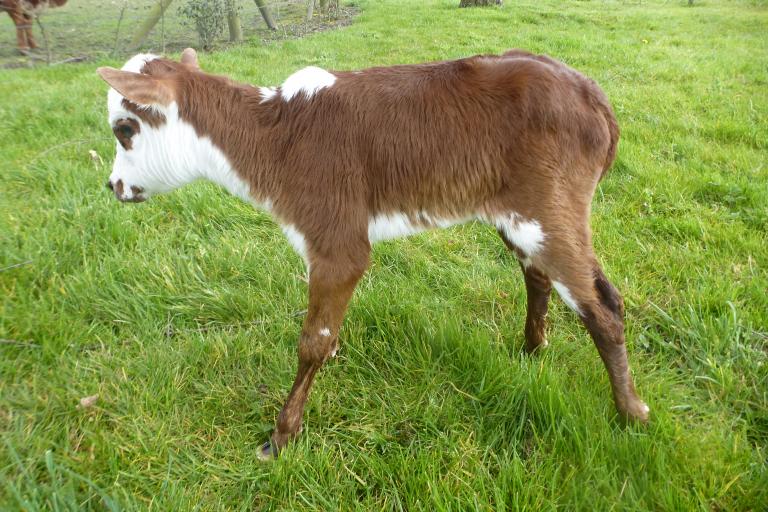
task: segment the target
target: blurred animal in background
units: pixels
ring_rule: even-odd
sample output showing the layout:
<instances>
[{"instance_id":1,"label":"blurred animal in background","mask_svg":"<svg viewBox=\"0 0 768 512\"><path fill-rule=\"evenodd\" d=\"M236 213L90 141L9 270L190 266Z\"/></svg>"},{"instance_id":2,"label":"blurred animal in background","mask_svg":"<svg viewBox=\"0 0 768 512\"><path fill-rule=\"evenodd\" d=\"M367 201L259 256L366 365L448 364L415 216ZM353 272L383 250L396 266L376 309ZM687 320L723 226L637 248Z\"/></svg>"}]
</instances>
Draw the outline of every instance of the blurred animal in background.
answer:
<instances>
[{"instance_id":1,"label":"blurred animal in background","mask_svg":"<svg viewBox=\"0 0 768 512\"><path fill-rule=\"evenodd\" d=\"M16 27L17 35L17 48L24 55L31 49L38 48L33 36L32 27L34 17L47 8L59 7L65 4L67 0L0 0L0 10L8 13Z\"/></svg>"}]
</instances>

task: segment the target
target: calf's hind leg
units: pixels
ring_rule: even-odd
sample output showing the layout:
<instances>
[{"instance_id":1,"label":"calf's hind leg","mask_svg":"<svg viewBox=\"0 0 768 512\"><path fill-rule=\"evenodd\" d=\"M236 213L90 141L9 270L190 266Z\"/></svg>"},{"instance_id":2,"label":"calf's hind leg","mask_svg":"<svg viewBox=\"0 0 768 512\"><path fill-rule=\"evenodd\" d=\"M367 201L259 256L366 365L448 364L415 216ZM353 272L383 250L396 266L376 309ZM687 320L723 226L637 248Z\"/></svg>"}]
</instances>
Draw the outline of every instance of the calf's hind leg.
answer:
<instances>
[{"instance_id":1,"label":"calf's hind leg","mask_svg":"<svg viewBox=\"0 0 768 512\"><path fill-rule=\"evenodd\" d=\"M547 272L552 278L554 287L566 304L578 314L592 337L609 375L615 404L620 414L630 420L646 422L649 416L649 408L637 395L629 369L624 332L624 310L623 299L616 289L608 280L590 250L585 250L577 257L573 254L569 254L568 246L562 246L549 252L556 255L547 258Z\"/></svg>"}]
</instances>

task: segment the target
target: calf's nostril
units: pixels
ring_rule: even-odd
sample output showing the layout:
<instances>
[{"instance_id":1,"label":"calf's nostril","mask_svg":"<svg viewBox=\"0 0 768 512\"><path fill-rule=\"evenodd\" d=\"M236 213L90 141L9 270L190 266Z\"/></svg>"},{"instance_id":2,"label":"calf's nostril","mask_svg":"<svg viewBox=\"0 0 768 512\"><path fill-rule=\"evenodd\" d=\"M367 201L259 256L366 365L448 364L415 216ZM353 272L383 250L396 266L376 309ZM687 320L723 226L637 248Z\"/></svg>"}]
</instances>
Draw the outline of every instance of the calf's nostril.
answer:
<instances>
[{"instance_id":1,"label":"calf's nostril","mask_svg":"<svg viewBox=\"0 0 768 512\"><path fill-rule=\"evenodd\" d=\"M114 189L113 185L111 181L108 181L106 184L107 188L111 190L112 191L114 191Z\"/></svg>"}]
</instances>

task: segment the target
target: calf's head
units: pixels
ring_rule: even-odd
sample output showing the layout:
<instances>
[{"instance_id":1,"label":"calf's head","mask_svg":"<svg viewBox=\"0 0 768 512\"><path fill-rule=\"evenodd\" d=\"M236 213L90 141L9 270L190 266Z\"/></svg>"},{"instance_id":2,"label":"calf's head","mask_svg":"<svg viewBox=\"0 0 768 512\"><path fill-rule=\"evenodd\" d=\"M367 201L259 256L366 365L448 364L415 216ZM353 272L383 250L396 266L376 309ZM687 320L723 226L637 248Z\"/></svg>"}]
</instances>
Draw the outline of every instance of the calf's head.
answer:
<instances>
[{"instance_id":1,"label":"calf's head","mask_svg":"<svg viewBox=\"0 0 768 512\"><path fill-rule=\"evenodd\" d=\"M119 70L107 67L98 68L98 73L111 87L108 93L108 119L117 140L115 161L107 186L113 191L118 199L125 202L140 202L157 193L168 192L199 177L201 161L198 154L201 141L192 126L179 117L179 90L185 74L192 73L199 69L195 50L187 49L182 54L181 63L160 59L153 55L139 54L132 58Z\"/></svg>"}]
</instances>

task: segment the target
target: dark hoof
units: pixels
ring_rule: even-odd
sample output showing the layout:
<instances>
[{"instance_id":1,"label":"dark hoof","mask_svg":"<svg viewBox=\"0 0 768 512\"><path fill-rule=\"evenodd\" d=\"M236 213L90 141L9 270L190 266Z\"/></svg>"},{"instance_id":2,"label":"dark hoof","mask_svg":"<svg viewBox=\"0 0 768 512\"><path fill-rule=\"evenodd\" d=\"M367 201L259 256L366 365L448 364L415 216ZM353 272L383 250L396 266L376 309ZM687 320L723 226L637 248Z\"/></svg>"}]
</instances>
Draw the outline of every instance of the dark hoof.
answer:
<instances>
[{"instance_id":1,"label":"dark hoof","mask_svg":"<svg viewBox=\"0 0 768 512\"><path fill-rule=\"evenodd\" d=\"M265 461L269 461L274 460L277 456L277 451L273 449L270 441L268 441L263 444L259 450L258 456L259 460Z\"/></svg>"}]
</instances>

